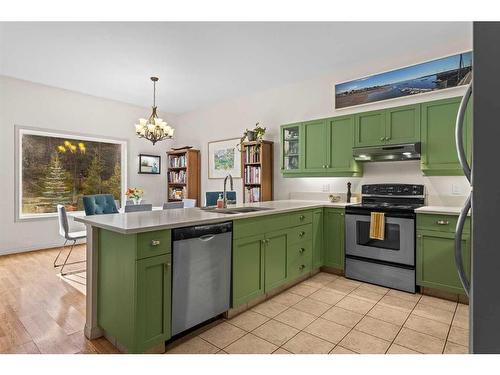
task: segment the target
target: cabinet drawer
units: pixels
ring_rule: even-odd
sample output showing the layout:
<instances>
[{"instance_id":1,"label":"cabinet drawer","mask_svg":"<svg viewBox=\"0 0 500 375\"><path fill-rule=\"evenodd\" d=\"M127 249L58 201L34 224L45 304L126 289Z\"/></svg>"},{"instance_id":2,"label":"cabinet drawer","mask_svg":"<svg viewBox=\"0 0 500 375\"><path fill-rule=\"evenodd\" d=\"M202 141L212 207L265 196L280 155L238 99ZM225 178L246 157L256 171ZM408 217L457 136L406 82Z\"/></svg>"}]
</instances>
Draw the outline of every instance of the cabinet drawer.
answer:
<instances>
[{"instance_id":1,"label":"cabinet drawer","mask_svg":"<svg viewBox=\"0 0 500 375\"><path fill-rule=\"evenodd\" d=\"M289 246L295 244L299 242L307 241L311 241L313 236L312 235L313 231L312 224L308 224L300 226L288 229L287 244Z\"/></svg>"},{"instance_id":2,"label":"cabinet drawer","mask_svg":"<svg viewBox=\"0 0 500 375\"><path fill-rule=\"evenodd\" d=\"M157 231L141 233L137 234L137 259L141 259L164 254L171 253L171 230L160 230L162 231Z\"/></svg>"},{"instance_id":3,"label":"cabinet drawer","mask_svg":"<svg viewBox=\"0 0 500 375\"><path fill-rule=\"evenodd\" d=\"M241 238L258 235L282 229L289 227L289 219L288 215L273 215L269 216L265 216L245 219L238 220L234 220L233 225L233 239Z\"/></svg>"},{"instance_id":4,"label":"cabinet drawer","mask_svg":"<svg viewBox=\"0 0 500 375\"><path fill-rule=\"evenodd\" d=\"M427 214L417 214L417 230L430 230L443 232L454 233L456 229L456 225L458 220L458 215L449 215ZM470 218L467 218L464 228L464 233L470 233Z\"/></svg>"},{"instance_id":5,"label":"cabinet drawer","mask_svg":"<svg viewBox=\"0 0 500 375\"><path fill-rule=\"evenodd\" d=\"M312 249L311 241L307 241L292 246L290 253L290 257L287 262L287 270L289 282L311 271L312 267L312 258L311 247ZM302 247L305 251L301 252Z\"/></svg>"},{"instance_id":6,"label":"cabinet drawer","mask_svg":"<svg viewBox=\"0 0 500 375\"><path fill-rule=\"evenodd\" d=\"M309 210L307 211L292 212L289 216L290 220L290 225L292 226L305 224L313 222L312 221L312 211Z\"/></svg>"}]
</instances>

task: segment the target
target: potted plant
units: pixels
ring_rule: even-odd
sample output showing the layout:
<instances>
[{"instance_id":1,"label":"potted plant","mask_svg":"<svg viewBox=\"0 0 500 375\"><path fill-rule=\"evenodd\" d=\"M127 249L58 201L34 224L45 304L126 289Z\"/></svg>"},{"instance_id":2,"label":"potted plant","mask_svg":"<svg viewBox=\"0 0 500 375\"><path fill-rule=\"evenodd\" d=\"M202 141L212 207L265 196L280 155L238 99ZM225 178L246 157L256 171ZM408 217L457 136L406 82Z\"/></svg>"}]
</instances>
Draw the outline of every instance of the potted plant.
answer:
<instances>
[{"instance_id":1,"label":"potted plant","mask_svg":"<svg viewBox=\"0 0 500 375\"><path fill-rule=\"evenodd\" d=\"M261 142L266 131L265 127L260 126L260 122L257 122L254 129L250 130L246 129L242 136L238 145L238 149L241 149L241 146L245 141L246 140L250 142L254 141Z\"/></svg>"},{"instance_id":2,"label":"potted plant","mask_svg":"<svg viewBox=\"0 0 500 375\"><path fill-rule=\"evenodd\" d=\"M140 204L141 201L144 194L144 190L139 188L128 188L125 194L126 194L127 198L131 199L135 205Z\"/></svg>"}]
</instances>

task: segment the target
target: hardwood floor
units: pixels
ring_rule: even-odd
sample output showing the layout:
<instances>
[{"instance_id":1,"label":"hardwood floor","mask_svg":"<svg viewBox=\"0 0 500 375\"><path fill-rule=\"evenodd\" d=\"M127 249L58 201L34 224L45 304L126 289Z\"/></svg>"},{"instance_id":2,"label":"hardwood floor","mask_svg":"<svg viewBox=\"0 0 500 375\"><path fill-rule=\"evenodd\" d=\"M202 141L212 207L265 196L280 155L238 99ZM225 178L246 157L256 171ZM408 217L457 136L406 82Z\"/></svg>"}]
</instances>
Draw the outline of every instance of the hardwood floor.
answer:
<instances>
[{"instance_id":1,"label":"hardwood floor","mask_svg":"<svg viewBox=\"0 0 500 375\"><path fill-rule=\"evenodd\" d=\"M51 249L25 253L0 256L0 353L119 353L105 338L90 341L85 338L83 331L85 320L85 296L80 292L62 280L57 275L57 270L53 268L53 262L59 249ZM73 252L71 260L83 260L85 256L85 245L78 245ZM68 266L68 270L82 269L82 263Z\"/></svg>"}]
</instances>

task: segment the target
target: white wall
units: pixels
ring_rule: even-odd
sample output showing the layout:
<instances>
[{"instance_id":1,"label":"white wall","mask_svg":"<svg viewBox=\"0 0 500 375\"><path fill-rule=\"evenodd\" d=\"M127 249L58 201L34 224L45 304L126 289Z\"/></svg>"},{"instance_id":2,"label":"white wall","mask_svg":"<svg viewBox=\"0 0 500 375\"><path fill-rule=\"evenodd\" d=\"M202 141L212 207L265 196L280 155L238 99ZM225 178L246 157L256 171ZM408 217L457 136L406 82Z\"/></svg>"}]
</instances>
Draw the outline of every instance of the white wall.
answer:
<instances>
[{"instance_id":1,"label":"white wall","mask_svg":"<svg viewBox=\"0 0 500 375\"><path fill-rule=\"evenodd\" d=\"M350 109L334 110L334 83L341 82L376 72L383 71L467 50L472 48L472 40L465 40L458 49L447 51L420 51L422 55L401 56L401 61L381 62L380 57L375 58L373 65L367 65L356 70L346 67L345 71L311 80L270 90L245 97L225 101L204 109L179 115L176 140L179 144L189 144L201 149L202 161L202 191L222 190L222 180L209 180L207 174L207 142L216 140L240 137L245 128L252 128L257 121L268 129L265 138L275 141L274 156L274 199L287 199L290 192L307 191L322 191L324 185L329 185L328 189L333 192L345 192L347 180L352 182L354 191L359 191L361 183L376 182L424 183L427 187L429 194L442 196L451 195L452 184L458 185L458 189L464 196L468 191L468 185L464 177L422 177L418 162L386 163L366 163L363 178L282 178L279 168L279 126L283 124L350 113L363 110L370 110L463 95L464 89L462 87L411 97L387 101ZM242 180L236 180L237 200L242 202Z\"/></svg>"},{"instance_id":2,"label":"white wall","mask_svg":"<svg viewBox=\"0 0 500 375\"><path fill-rule=\"evenodd\" d=\"M14 126L17 125L80 133L97 136L114 137L128 140L128 186L144 187L145 193L145 200L156 205L162 204L166 196L166 157L163 157L171 145L170 141L161 142L154 146L148 141L136 137L133 126L137 119L148 115L151 109L81 94L6 77L0 76L0 238L0 254L55 246L59 246L62 242L58 235L56 219L44 219L31 221L15 222L15 173L14 169L15 147L14 143L15 135ZM138 175L138 156L139 152L162 155L162 175ZM162 114L163 118L175 126L177 118L172 115ZM73 227L79 227L77 223Z\"/></svg>"}]
</instances>

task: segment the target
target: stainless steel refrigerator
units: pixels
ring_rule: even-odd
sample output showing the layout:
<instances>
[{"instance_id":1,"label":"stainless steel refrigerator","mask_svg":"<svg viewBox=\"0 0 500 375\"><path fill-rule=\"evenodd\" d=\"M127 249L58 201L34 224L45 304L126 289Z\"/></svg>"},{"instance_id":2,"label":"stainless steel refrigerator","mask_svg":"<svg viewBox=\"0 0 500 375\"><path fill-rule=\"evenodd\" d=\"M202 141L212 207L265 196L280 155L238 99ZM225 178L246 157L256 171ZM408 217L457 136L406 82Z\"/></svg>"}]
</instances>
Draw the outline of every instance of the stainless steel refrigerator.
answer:
<instances>
[{"instance_id":1,"label":"stainless steel refrigerator","mask_svg":"<svg viewBox=\"0 0 500 375\"><path fill-rule=\"evenodd\" d=\"M457 227L455 251L458 272L470 299L470 328L469 349L470 353L500 353L500 214L500 69L500 22L473 22L473 88L470 86L460 108L464 110L468 98L473 99L472 167L468 166L464 157L461 136L461 110L458 115L456 134L457 151L461 160L465 175L470 179L472 192L463 210ZM463 262L460 251L460 238L462 225L469 208L471 213L472 233L471 270L470 281L463 271Z\"/></svg>"}]
</instances>

